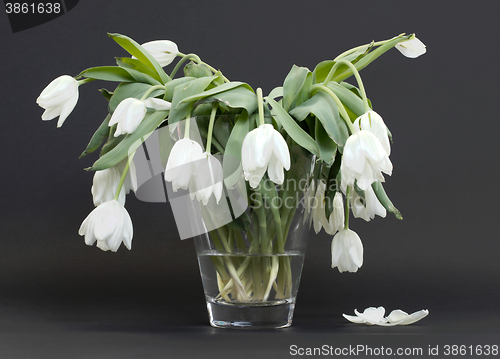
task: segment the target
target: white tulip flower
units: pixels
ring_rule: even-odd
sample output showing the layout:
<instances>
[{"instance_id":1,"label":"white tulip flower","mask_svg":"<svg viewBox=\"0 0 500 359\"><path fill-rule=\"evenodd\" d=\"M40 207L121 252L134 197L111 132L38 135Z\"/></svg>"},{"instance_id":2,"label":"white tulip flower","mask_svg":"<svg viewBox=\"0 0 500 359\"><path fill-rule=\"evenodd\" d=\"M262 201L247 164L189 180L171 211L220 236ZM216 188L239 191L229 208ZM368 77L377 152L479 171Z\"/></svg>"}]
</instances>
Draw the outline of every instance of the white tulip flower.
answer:
<instances>
[{"instance_id":1,"label":"white tulip flower","mask_svg":"<svg viewBox=\"0 0 500 359\"><path fill-rule=\"evenodd\" d=\"M94 205L97 206L105 202L111 201L115 196L119 183L128 160L128 158L126 158L116 165L107 169L95 172L91 191L93 198ZM135 193L137 189L137 181L135 165L133 161L130 161L130 165L121 190L119 196L118 200L121 205L125 205L125 194L128 194L132 189Z\"/></svg>"},{"instance_id":2,"label":"white tulip flower","mask_svg":"<svg viewBox=\"0 0 500 359\"><path fill-rule=\"evenodd\" d=\"M418 38L414 37L413 39L407 41L399 42L399 43L395 45L395 48L399 50L403 55L409 58L415 58L420 56L426 53L426 45L421 42Z\"/></svg>"},{"instance_id":3,"label":"white tulip flower","mask_svg":"<svg viewBox=\"0 0 500 359\"><path fill-rule=\"evenodd\" d=\"M39 106L45 109L45 111L42 115L42 120L46 121L51 120L59 116L57 127L61 127L68 116L72 111L76 105L79 96L78 87L79 86L78 81L72 77L67 75L63 75L52 81L41 93L36 101Z\"/></svg>"},{"instance_id":4,"label":"white tulip flower","mask_svg":"<svg viewBox=\"0 0 500 359\"><path fill-rule=\"evenodd\" d=\"M365 113L356 119L353 125L355 129L365 130L372 133L380 142L386 153L389 157L391 151L387 128L381 116L374 111L370 110Z\"/></svg>"},{"instance_id":5,"label":"white tulip flower","mask_svg":"<svg viewBox=\"0 0 500 359\"><path fill-rule=\"evenodd\" d=\"M349 229L341 229L334 237L332 241L331 251L332 253L332 268L337 267L340 273L346 271L353 272L357 272L358 268L362 266L363 262L363 245L358 235L353 231Z\"/></svg>"},{"instance_id":6,"label":"white tulip flower","mask_svg":"<svg viewBox=\"0 0 500 359\"><path fill-rule=\"evenodd\" d=\"M380 202L376 196L372 187L370 186L364 191L365 195L364 201L355 191L351 191L351 200L350 198L351 208L352 212L355 218L361 218L368 222L369 221L375 218L375 214L385 219L386 215L386 210Z\"/></svg>"},{"instance_id":7,"label":"white tulip flower","mask_svg":"<svg viewBox=\"0 0 500 359\"><path fill-rule=\"evenodd\" d=\"M326 217L325 210L325 195L326 185L324 181L318 181L318 184L316 192L315 199L313 202L312 216L315 233L319 233L322 227L323 227L328 234L332 234L334 233L332 225Z\"/></svg>"},{"instance_id":8,"label":"white tulip flower","mask_svg":"<svg viewBox=\"0 0 500 359\"><path fill-rule=\"evenodd\" d=\"M93 185L91 189L91 192L93 196L93 201L95 206L98 206L106 202L113 200L118 187L122 173L116 166L114 166L104 170L96 171L94 175L93 181ZM119 195L118 202L123 206L125 203L125 189L123 185Z\"/></svg>"},{"instance_id":9,"label":"white tulip flower","mask_svg":"<svg viewBox=\"0 0 500 359\"><path fill-rule=\"evenodd\" d=\"M282 135L269 124L262 124L257 128L249 132L246 136L243 142L241 155L242 159L242 166L245 178L250 184L251 188L256 188L267 170L269 178L276 184L282 184L284 180L284 168L289 171L290 165L290 155L288 147Z\"/></svg>"},{"instance_id":10,"label":"white tulip flower","mask_svg":"<svg viewBox=\"0 0 500 359\"><path fill-rule=\"evenodd\" d=\"M145 101L134 98L129 98L122 100L113 113L109 122L110 127L117 124L117 127L114 136L115 138L123 134L130 134L134 132L143 120L147 111L146 107L154 108L156 110L169 110L171 105L169 102L159 99L153 98L149 98Z\"/></svg>"},{"instance_id":11,"label":"white tulip flower","mask_svg":"<svg viewBox=\"0 0 500 359\"><path fill-rule=\"evenodd\" d=\"M140 45L151 54L154 59L158 62L161 67L165 67L166 66L173 62L179 51L177 45L173 42L169 40L155 40Z\"/></svg>"},{"instance_id":12,"label":"white tulip flower","mask_svg":"<svg viewBox=\"0 0 500 359\"><path fill-rule=\"evenodd\" d=\"M373 308L373 307L366 308L362 314L355 309L356 316L354 316L343 314L344 318L354 323L357 323L371 325L387 326L404 325L408 325L416 322L427 316L430 312L427 310L422 310L412 313L411 315L401 310L397 309L392 311L388 317L384 317L385 311L384 307Z\"/></svg>"},{"instance_id":13,"label":"white tulip flower","mask_svg":"<svg viewBox=\"0 0 500 359\"><path fill-rule=\"evenodd\" d=\"M131 218L125 208L117 200L111 200L96 207L87 217L83 222L79 230L79 235L85 236L85 244L92 246L97 240L97 247L104 251L110 250L116 253L122 242L130 250L132 245L133 229Z\"/></svg>"},{"instance_id":14,"label":"white tulip flower","mask_svg":"<svg viewBox=\"0 0 500 359\"><path fill-rule=\"evenodd\" d=\"M194 173L194 185L190 187L191 197L196 196L197 200L202 202L205 207L213 193L218 204L220 200L223 190L223 171L222 166L219 160L208 152L204 152L202 160L199 160L194 163L195 168Z\"/></svg>"},{"instance_id":15,"label":"white tulip flower","mask_svg":"<svg viewBox=\"0 0 500 359\"><path fill-rule=\"evenodd\" d=\"M357 180L357 186L362 190L366 190L374 182L378 181L385 182L382 172L391 175L393 167L385 149L375 135L366 130L361 130L353 134L347 139L344 149L341 165L341 174L342 178L341 185L343 192L346 193L346 189L348 185L354 185L354 181Z\"/></svg>"},{"instance_id":16,"label":"white tulip flower","mask_svg":"<svg viewBox=\"0 0 500 359\"><path fill-rule=\"evenodd\" d=\"M341 230L344 226L345 217L343 199L341 192L336 192L333 202L333 209L330 215L329 220L332 230L332 234L336 232Z\"/></svg>"},{"instance_id":17,"label":"white tulip flower","mask_svg":"<svg viewBox=\"0 0 500 359\"><path fill-rule=\"evenodd\" d=\"M165 180L171 182L174 193L180 188L186 190L189 188L193 188L194 184L194 179L192 179L196 172L196 167L204 157L204 152L198 143L188 138L183 138L175 143L170 153L167 163L165 173Z\"/></svg>"}]
</instances>

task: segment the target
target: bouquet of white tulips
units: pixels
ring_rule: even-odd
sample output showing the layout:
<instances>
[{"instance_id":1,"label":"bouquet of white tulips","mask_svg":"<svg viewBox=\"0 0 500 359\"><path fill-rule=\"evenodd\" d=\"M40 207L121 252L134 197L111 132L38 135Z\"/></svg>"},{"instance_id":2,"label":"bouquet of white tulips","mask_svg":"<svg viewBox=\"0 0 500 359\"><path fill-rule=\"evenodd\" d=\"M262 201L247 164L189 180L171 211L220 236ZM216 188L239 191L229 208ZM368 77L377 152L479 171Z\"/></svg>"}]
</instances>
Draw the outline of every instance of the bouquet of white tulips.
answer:
<instances>
[{"instance_id":1,"label":"bouquet of white tulips","mask_svg":"<svg viewBox=\"0 0 500 359\"><path fill-rule=\"evenodd\" d=\"M344 52L332 60L322 61L311 72L308 68L293 66L282 85L264 96L260 88L254 89L244 82L231 81L219 70L202 61L196 54L182 54L171 40L153 41L140 45L129 37L118 34L108 35L132 56L117 58L117 66L92 67L73 77L64 75L54 80L43 90L36 102L45 109L42 120L59 118L57 126L61 127L77 103L80 85L96 80L120 83L114 90L100 90L108 104L108 114L93 136L81 157L100 149L99 157L89 170L95 171L92 192L95 208L82 223L79 234L85 236L85 243L116 252L122 243L131 250L133 231L131 219L124 206L126 193L137 190L136 169L131 157L154 130L165 128L175 141L164 164L164 179L171 184L173 191L185 190L199 203L204 220L210 223L213 210L228 193L223 190L237 185L234 172L243 178L248 208L228 223L207 225L210 236L220 250L232 253L246 254L258 251L271 254L283 253L294 210L305 197L305 211L311 214L314 229L317 234L322 228L332 236L332 266L341 271L356 272L363 262L363 247L359 236L349 228L349 208L355 217L370 221L377 215L385 218L387 210L402 218L383 190L384 174L391 175L393 167L389 158L391 134L381 116L373 110L364 88L359 72L384 53L394 47L407 57L417 57L425 52L425 46L413 35L400 35L387 40L369 43ZM276 290L276 298L285 296L290 289L290 266L286 259L273 259L260 263L262 271L256 271L252 261L244 258L213 260L221 298L245 302L252 298L267 299L272 288ZM296 197L298 190L283 187L287 180L303 179L307 179L301 198ZM207 118L206 124L197 123L201 137L195 140L192 135L193 118ZM285 200L294 197L287 206L275 204L275 199ZM176 59L180 59L168 75L165 68ZM355 80L352 84L344 81L351 77ZM183 67L184 77L177 73Z\"/></svg>"}]
</instances>

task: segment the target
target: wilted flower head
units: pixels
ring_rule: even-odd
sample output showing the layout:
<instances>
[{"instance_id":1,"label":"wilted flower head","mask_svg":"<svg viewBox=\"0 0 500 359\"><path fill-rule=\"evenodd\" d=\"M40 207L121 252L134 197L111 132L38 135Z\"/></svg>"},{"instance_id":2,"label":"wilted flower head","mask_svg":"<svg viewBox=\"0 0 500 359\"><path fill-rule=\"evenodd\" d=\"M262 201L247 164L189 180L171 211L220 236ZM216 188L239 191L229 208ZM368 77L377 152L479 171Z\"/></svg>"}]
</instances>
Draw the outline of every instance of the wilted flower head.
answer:
<instances>
[{"instance_id":1,"label":"wilted flower head","mask_svg":"<svg viewBox=\"0 0 500 359\"><path fill-rule=\"evenodd\" d=\"M364 200L358 195L356 191L350 191L351 203L351 209L355 218L362 218L367 222L375 218L375 214L385 219L387 213L385 209L376 196L372 187L370 185L364 192Z\"/></svg>"},{"instance_id":2,"label":"wilted flower head","mask_svg":"<svg viewBox=\"0 0 500 359\"><path fill-rule=\"evenodd\" d=\"M78 82L72 77L67 75L63 75L52 81L41 93L36 101L39 106L45 109L45 111L42 115L42 120L46 121L51 120L58 116L60 116L56 127L61 127L69 114L70 114L76 105L79 96L78 87Z\"/></svg>"},{"instance_id":3,"label":"wilted flower head","mask_svg":"<svg viewBox=\"0 0 500 359\"><path fill-rule=\"evenodd\" d=\"M337 267L341 273L345 271L353 272L357 272L358 268L362 266L363 262L363 245L358 235L353 231L349 229L341 229L334 237L332 241L331 252L332 250L332 268Z\"/></svg>"},{"instance_id":4,"label":"wilted flower head","mask_svg":"<svg viewBox=\"0 0 500 359\"><path fill-rule=\"evenodd\" d=\"M183 138L175 143L170 153L167 163L165 173L165 180L171 182L174 193L180 188L186 190L192 185L192 178L195 174L197 162L202 159L203 159L204 153L200 145L196 142L188 138Z\"/></svg>"},{"instance_id":5,"label":"wilted flower head","mask_svg":"<svg viewBox=\"0 0 500 359\"><path fill-rule=\"evenodd\" d=\"M203 159L199 160L194 163L195 168L194 173L194 185L189 187L192 199L195 195L198 201L202 201L203 205L207 205L212 193L219 204L223 189L223 171L222 166L219 160L208 152L203 153Z\"/></svg>"},{"instance_id":6,"label":"wilted flower head","mask_svg":"<svg viewBox=\"0 0 500 359\"><path fill-rule=\"evenodd\" d=\"M168 65L174 60L178 53L178 49L177 45L173 42L169 40L156 40L152 41L142 44L141 46L148 51L159 64L162 68Z\"/></svg>"},{"instance_id":7,"label":"wilted flower head","mask_svg":"<svg viewBox=\"0 0 500 359\"><path fill-rule=\"evenodd\" d=\"M379 181L384 182L385 180L381 172L392 175L392 164L385 149L375 135L365 129L355 133L348 138L345 145L341 165L341 177L342 175L341 186L345 194L348 185L353 185L356 179L357 185L360 189L365 190L374 182Z\"/></svg>"},{"instance_id":8,"label":"wilted flower head","mask_svg":"<svg viewBox=\"0 0 500 359\"><path fill-rule=\"evenodd\" d=\"M133 230L131 218L125 208L117 200L111 200L96 207L87 217L83 222L79 230L79 235L85 236L85 244L92 246L97 240L97 247L104 251L110 250L116 252L122 242L130 251L133 234Z\"/></svg>"},{"instance_id":9,"label":"wilted flower head","mask_svg":"<svg viewBox=\"0 0 500 359\"><path fill-rule=\"evenodd\" d=\"M387 155L390 156L390 145L387 128L382 118L379 114L374 111L369 110L365 113L356 119L353 125L355 129L364 130L370 132L379 140Z\"/></svg>"},{"instance_id":10,"label":"wilted flower head","mask_svg":"<svg viewBox=\"0 0 500 359\"><path fill-rule=\"evenodd\" d=\"M242 159L242 166L245 178L250 184L251 188L256 188L267 170L269 178L276 184L282 184L284 180L284 168L289 171L290 165L290 155L288 147L282 135L269 124L262 124L257 128L249 132L246 136L243 142L241 155Z\"/></svg>"},{"instance_id":11,"label":"wilted flower head","mask_svg":"<svg viewBox=\"0 0 500 359\"><path fill-rule=\"evenodd\" d=\"M166 110L170 109L170 103L161 99L149 98L143 101L135 98L127 98L119 104L113 113L109 122L110 127L117 124L117 127L114 136L115 138L123 134L129 134L134 132L143 120L147 111L146 107L154 108L156 110Z\"/></svg>"},{"instance_id":12,"label":"wilted flower head","mask_svg":"<svg viewBox=\"0 0 500 359\"><path fill-rule=\"evenodd\" d=\"M407 41L402 41L395 45L395 48L399 50L403 55L409 58L415 58L420 56L426 53L426 47L418 38L414 37L414 38Z\"/></svg>"}]
</instances>

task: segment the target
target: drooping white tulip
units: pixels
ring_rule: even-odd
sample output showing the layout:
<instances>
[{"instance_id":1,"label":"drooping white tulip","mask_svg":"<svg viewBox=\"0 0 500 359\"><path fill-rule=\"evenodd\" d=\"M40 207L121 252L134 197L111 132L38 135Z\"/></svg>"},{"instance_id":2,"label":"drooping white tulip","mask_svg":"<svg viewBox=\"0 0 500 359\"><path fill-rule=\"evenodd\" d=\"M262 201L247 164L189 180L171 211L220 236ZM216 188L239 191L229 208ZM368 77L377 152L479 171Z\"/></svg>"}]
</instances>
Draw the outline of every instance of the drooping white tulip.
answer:
<instances>
[{"instance_id":1,"label":"drooping white tulip","mask_svg":"<svg viewBox=\"0 0 500 359\"><path fill-rule=\"evenodd\" d=\"M174 60L178 53L178 49L177 45L173 42L169 40L156 40L152 41L142 44L141 46L148 51L159 64L162 68L168 65Z\"/></svg>"},{"instance_id":2,"label":"drooping white tulip","mask_svg":"<svg viewBox=\"0 0 500 359\"><path fill-rule=\"evenodd\" d=\"M275 184L282 184L284 180L284 169L289 170L290 166L290 155L288 147L282 135L269 124L262 124L257 128L249 132L246 136L243 142L241 155L242 159L242 166L245 178L250 184L251 188L256 188L267 171L269 177Z\"/></svg>"},{"instance_id":3,"label":"drooping white tulip","mask_svg":"<svg viewBox=\"0 0 500 359\"><path fill-rule=\"evenodd\" d=\"M364 201L354 190L350 192L351 194L350 198L351 208L352 212L355 218L361 218L368 222L369 221L375 218L375 214L385 219L386 215L386 210L380 202L376 196L372 187L370 186L364 191L365 195Z\"/></svg>"},{"instance_id":4,"label":"drooping white tulip","mask_svg":"<svg viewBox=\"0 0 500 359\"><path fill-rule=\"evenodd\" d=\"M421 42L418 38L414 37L413 39L407 41L399 42L399 43L395 45L395 48L399 50L403 55L409 58L415 58L420 56L426 53L426 45Z\"/></svg>"},{"instance_id":5,"label":"drooping white tulip","mask_svg":"<svg viewBox=\"0 0 500 359\"><path fill-rule=\"evenodd\" d=\"M42 120L46 121L51 120L59 116L57 127L61 127L68 116L72 111L76 105L79 96L78 87L78 81L72 77L67 75L63 75L52 81L41 93L36 101L39 106L45 109L45 111L42 115Z\"/></svg>"},{"instance_id":6,"label":"drooping white tulip","mask_svg":"<svg viewBox=\"0 0 500 359\"><path fill-rule=\"evenodd\" d=\"M322 227L329 234L334 234L332 225L326 217L325 210L325 195L326 185L324 181L318 181L318 184L316 192L315 198L312 204L312 212L313 224L315 232L319 233Z\"/></svg>"},{"instance_id":7,"label":"drooping white tulip","mask_svg":"<svg viewBox=\"0 0 500 359\"><path fill-rule=\"evenodd\" d=\"M127 157L116 165L107 169L95 172L91 191L93 198L94 205L97 206L105 202L111 201L115 195L125 167L129 159ZM120 204L125 205L125 194L128 194L132 189L135 193L137 189L137 181L135 165L133 161L130 161L129 168L120 192L118 200Z\"/></svg>"},{"instance_id":8,"label":"drooping white tulip","mask_svg":"<svg viewBox=\"0 0 500 359\"><path fill-rule=\"evenodd\" d=\"M389 326L402 325L408 325L416 322L430 314L428 310L422 310L415 312L410 315L403 311L398 309L394 310L386 317L384 317L385 311L385 307L368 307L361 313L355 309L356 316L354 316L343 314L344 317L351 322L369 325Z\"/></svg>"},{"instance_id":9,"label":"drooping white tulip","mask_svg":"<svg viewBox=\"0 0 500 359\"><path fill-rule=\"evenodd\" d=\"M341 230L344 226L345 215L344 210L343 198L341 192L336 192L333 202L333 208L329 218L329 222L331 226L332 230L332 234L336 232Z\"/></svg>"},{"instance_id":10,"label":"drooping white tulip","mask_svg":"<svg viewBox=\"0 0 500 359\"><path fill-rule=\"evenodd\" d=\"M203 153L203 159L194 162L195 169L194 170L194 185L190 187L190 192L192 197L196 196L197 200L202 202L205 207L213 193L217 203L220 201L223 189L223 171L222 166L219 160L208 152Z\"/></svg>"},{"instance_id":11,"label":"drooping white tulip","mask_svg":"<svg viewBox=\"0 0 500 359\"><path fill-rule=\"evenodd\" d=\"M362 266L363 262L363 245L358 235L353 231L349 229L341 229L333 238L331 247L332 257L332 268L337 267L340 273L346 271L353 272L357 272L358 268Z\"/></svg>"},{"instance_id":12,"label":"drooping white tulip","mask_svg":"<svg viewBox=\"0 0 500 359\"><path fill-rule=\"evenodd\" d=\"M119 184L122 172L115 166L103 170L95 172L93 180L93 185L91 189L91 192L93 196L93 201L95 206L98 206L106 202L113 200ZM118 202L123 206L125 203L125 189L123 185L119 195Z\"/></svg>"},{"instance_id":13,"label":"drooping white tulip","mask_svg":"<svg viewBox=\"0 0 500 359\"><path fill-rule=\"evenodd\" d=\"M117 200L112 200L103 203L95 208L87 217L83 222L79 230L79 235L85 236L85 244L92 246L97 240L97 247L104 251L110 250L116 253L122 242L130 250L132 245L133 229L131 218L125 208Z\"/></svg>"},{"instance_id":14,"label":"drooping white tulip","mask_svg":"<svg viewBox=\"0 0 500 359\"><path fill-rule=\"evenodd\" d=\"M355 129L365 130L372 133L380 142L386 153L389 157L391 151L387 128L381 116L374 111L370 110L365 113L356 119L353 125Z\"/></svg>"},{"instance_id":15,"label":"drooping white tulip","mask_svg":"<svg viewBox=\"0 0 500 359\"><path fill-rule=\"evenodd\" d=\"M135 98L129 98L122 100L113 113L109 122L110 127L117 124L117 127L114 136L115 138L123 134L129 134L134 132L143 120L147 111L146 107L154 108L156 110L169 110L171 105L169 102L159 99L153 98L149 98L143 101Z\"/></svg>"},{"instance_id":16,"label":"drooping white tulip","mask_svg":"<svg viewBox=\"0 0 500 359\"><path fill-rule=\"evenodd\" d=\"M381 172L392 175L392 164L385 150L380 142L374 134L366 130L361 130L353 134L347 139L344 149L341 165L341 177L342 175L341 188L345 194L348 185L354 185L354 181L357 180L357 185L360 189L365 190L374 182L379 181L384 182L385 180Z\"/></svg>"},{"instance_id":17,"label":"drooping white tulip","mask_svg":"<svg viewBox=\"0 0 500 359\"><path fill-rule=\"evenodd\" d=\"M193 180L194 182L193 176L195 175L196 167L204 157L204 152L198 143L188 138L183 138L175 143L170 153L167 163L165 173L165 180L171 182L174 193L180 188L186 190L194 185Z\"/></svg>"}]
</instances>

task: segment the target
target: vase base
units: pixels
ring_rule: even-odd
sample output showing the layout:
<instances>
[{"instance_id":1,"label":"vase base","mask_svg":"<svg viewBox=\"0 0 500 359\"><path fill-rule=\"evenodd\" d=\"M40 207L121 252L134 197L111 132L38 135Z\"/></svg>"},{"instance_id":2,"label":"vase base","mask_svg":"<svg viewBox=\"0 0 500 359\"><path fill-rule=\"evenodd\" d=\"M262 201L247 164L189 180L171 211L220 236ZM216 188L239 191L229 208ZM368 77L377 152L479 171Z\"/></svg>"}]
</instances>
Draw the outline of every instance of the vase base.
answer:
<instances>
[{"instance_id":1,"label":"vase base","mask_svg":"<svg viewBox=\"0 0 500 359\"><path fill-rule=\"evenodd\" d=\"M284 328L289 327L292 323L293 314L296 303L289 301L281 301L258 304L245 304L241 305L221 303L215 301L207 300L207 307L211 326L219 328L254 329L277 328Z\"/></svg>"}]
</instances>

